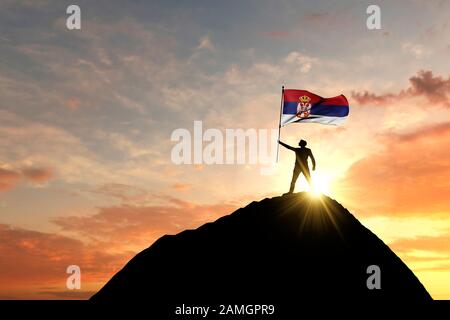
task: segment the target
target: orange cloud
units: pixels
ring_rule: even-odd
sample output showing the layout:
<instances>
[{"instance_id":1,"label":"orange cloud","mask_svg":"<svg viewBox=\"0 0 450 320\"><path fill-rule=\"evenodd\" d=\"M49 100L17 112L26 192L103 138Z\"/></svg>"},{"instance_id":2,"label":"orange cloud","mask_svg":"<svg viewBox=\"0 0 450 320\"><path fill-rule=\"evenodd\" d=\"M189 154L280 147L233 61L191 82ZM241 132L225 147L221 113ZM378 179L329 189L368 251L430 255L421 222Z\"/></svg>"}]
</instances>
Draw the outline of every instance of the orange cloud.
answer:
<instances>
[{"instance_id":1,"label":"orange cloud","mask_svg":"<svg viewBox=\"0 0 450 320\"><path fill-rule=\"evenodd\" d=\"M432 71L420 70L417 75L409 78L410 86L406 89L402 90L398 93L388 93L380 95L366 91L362 92L352 92L352 98L360 104L373 104L382 105L390 103L397 99L401 99L422 96L426 98L429 102L443 105L450 108L450 75L446 80L441 76L434 76Z\"/></svg>"},{"instance_id":2,"label":"orange cloud","mask_svg":"<svg viewBox=\"0 0 450 320\"><path fill-rule=\"evenodd\" d=\"M381 95L377 95L374 93L366 91L362 92L352 92L352 98L357 101L357 103L362 105L369 104L383 105L392 102L394 99L399 97L399 94L388 93L386 94Z\"/></svg>"},{"instance_id":3,"label":"orange cloud","mask_svg":"<svg viewBox=\"0 0 450 320\"><path fill-rule=\"evenodd\" d=\"M174 234L186 229L197 227L204 223L215 219L236 209L236 206L229 204L222 204L202 205L189 202L174 198L168 198L169 203L165 205L142 206L125 204L118 206L99 208L98 213L90 216L78 216L60 217L53 220L62 230L71 232L85 238L114 245L114 249L126 249L137 250L147 246L164 234Z\"/></svg>"},{"instance_id":4,"label":"orange cloud","mask_svg":"<svg viewBox=\"0 0 450 320\"><path fill-rule=\"evenodd\" d=\"M76 110L80 108L81 103L79 99L75 97L68 97L70 98L66 99L65 105L68 109L72 110Z\"/></svg>"},{"instance_id":5,"label":"orange cloud","mask_svg":"<svg viewBox=\"0 0 450 320\"><path fill-rule=\"evenodd\" d=\"M140 203L150 199L154 196L147 191L141 188L134 186L125 184L117 183L107 183L89 191L93 193L104 195L121 200L124 203Z\"/></svg>"},{"instance_id":6,"label":"orange cloud","mask_svg":"<svg viewBox=\"0 0 450 320\"><path fill-rule=\"evenodd\" d=\"M46 168L38 168L33 167L20 170L12 170L4 169L0 168L0 192L4 192L9 190L15 187L20 184L21 180L24 179L29 182L33 184L42 184L50 180L53 175L53 173L50 169Z\"/></svg>"},{"instance_id":7,"label":"orange cloud","mask_svg":"<svg viewBox=\"0 0 450 320\"><path fill-rule=\"evenodd\" d=\"M29 181L36 184L42 184L50 180L53 175L53 173L50 169L46 168L27 168L22 170L22 175Z\"/></svg>"},{"instance_id":8,"label":"orange cloud","mask_svg":"<svg viewBox=\"0 0 450 320\"><path fill-rule=\"evenodd\" d=\"M432 71L427 71L421 70L417 76L410 77L411 89L410 87L411 94L416 95L423 95L427 97L430 102L441 103L445 103L450 108L449 98L450 92L450 75L446 80L439 76L434 77Z\"/></svg>"},{"instance_id":9,"label":"orange cloud","mask_svg":"<svg viewBox=\"0 0 450 320\"><path fill-rule=\"evenodd\" d=\"M54 288L70 296L73 292L66 290L65 284L67 277L66 270L69 265L77 265L81 268L82 276L82 287L88 287L88 282L104 282L130 258L131 253L114 254L105 252L104 248L99 248L91 245L87 245L78 240L57 234L39 232L21 228L16 228L9 225L0 224L0 255L3 257L0 264L0 298L16 298L25 297L42 298L44 293L48 297L50 288ZM11 296L12 292L16 296Z\"/></svg>"},{"instance_id":10,"label":"orange cloud","mask_svg":"<svg viewBox=\"0 0 450 320\"><path fill-rule=\"evenodd\" d=\"M408 251L412 249L436 252L450 254L450 233L436 237L430 236L421 236L413 238L402 238L397 240L389 245L395 250L402 251Z\"/></svg>"},{"instance_id":11,"label":"orange cloud","mask_svg":"<svg viewBox=\"0 0 450 320\"><path fill-rule=\"evenodd\" d=\"M450 185L449 181L450 173L450 166L448 162L450 155L450 123L443 123L432 127L426 127L407 134L389 134L382 136L376 143L383 144L383 150L369 155L353 164L348 171L345 178L337 183L337 189L345 195L349 202L353 202L355 206L364 208L366 214L383 215L403 215L426 214L432 215L437 213L450 214Z\"/></svg>"},{"instance_id":12,"label":"orange cloud","mask_svg":"<svg viewBox=\"0 0 450 320\"><path fill-rule=\"evenodd\" d=\"M172 188L178 191L184 191L189 189L193 186L189 184L178 183L176 183L172 185Z\"/></svg>"},{"instance_id":13,"label":"orange cloud","mask_svg":"<svg viewBox=\"0 0 450 320\"><path fill-rule=\"evenodd\" d=\"M54 220L66 235L41 232L0 224L0 256L8 257L0 261L0 298L14 299L19 298L88 298L92 292L97 290L137 252L149 246L162 235L177 233L185 229L198 227L204 223L215 219L236 209L235 205L223 204L201 205L175 198L165 197L169 204L158 206L150 206L124 205L100 208L97 214L89 216L80 216L60 217ZM78 265L82 273L82 291L70 291L65 288L67 276L66 267L73 264Z\"/></svg>"},{"instance_id":14,"label":"orange cloud","mask_svg":"<svg viewBox=\"0 0 450 320\"><path fill-rule=\"evenodd\" d=\"M15 187L19 182L21 177L20 174L14 171L0 168L0 192L6 191L11 189Z\"/></svg>"}]
</instances>

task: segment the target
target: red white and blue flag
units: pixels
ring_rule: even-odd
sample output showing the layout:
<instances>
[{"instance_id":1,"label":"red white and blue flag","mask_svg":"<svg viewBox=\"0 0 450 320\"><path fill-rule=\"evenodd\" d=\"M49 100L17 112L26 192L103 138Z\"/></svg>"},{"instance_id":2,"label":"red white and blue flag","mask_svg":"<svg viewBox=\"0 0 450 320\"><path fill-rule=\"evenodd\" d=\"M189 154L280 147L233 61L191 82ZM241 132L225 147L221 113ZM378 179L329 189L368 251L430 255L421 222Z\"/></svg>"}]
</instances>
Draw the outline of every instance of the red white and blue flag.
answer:
<instances>
[{"instance_id":1,"label":"red white and blue flag","mask_svg":"<svg viewBox=\"0 0 450 320\"><path fill-rule=\"evenodd\" d=\"M309 123L318 123L330 125L339 125L344 123L349 113L349 105L346 97L342 95L330 98L324 98L305 90L284 89L283 94L283 107L281 117L281 126L284 126L290 123L300 123L304 122Z\"/></svg>"}]
</instances>

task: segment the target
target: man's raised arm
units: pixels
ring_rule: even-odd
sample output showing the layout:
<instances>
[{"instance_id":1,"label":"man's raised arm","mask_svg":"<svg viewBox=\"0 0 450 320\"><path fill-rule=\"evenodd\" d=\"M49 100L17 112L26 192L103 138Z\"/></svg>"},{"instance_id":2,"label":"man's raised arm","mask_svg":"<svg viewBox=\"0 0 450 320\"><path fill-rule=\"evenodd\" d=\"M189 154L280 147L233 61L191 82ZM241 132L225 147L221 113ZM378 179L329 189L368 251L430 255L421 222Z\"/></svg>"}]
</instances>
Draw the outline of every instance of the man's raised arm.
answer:
<instances>
[{"instance_id":1,"label":"man's raised arm","mask_svg":"<svg viewBox=\"0 0 450 320\"><path fill-rule=\"evenodd\" d=\"M294 151L295 151L295 148L288 145L279 140L278 143L279 141L279 145L280 144L286 148L291 150Z\"/></svg>"}]
</instances>

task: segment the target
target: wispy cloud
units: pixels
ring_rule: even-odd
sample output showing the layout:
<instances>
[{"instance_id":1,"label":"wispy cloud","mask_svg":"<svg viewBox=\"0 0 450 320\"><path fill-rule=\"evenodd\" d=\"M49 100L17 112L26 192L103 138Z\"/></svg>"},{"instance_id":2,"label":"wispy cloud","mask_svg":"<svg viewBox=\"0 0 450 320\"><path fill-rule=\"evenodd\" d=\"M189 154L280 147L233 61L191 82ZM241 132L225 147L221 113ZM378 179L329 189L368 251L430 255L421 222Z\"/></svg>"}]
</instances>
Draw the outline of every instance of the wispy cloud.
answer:
<instances>
[{"instance_id":1,"label":"wispy cloud","mask_svg":"<svg viewBox=\"0 0 450 320\"><path fill-rule=\"evenodd\" d=\"M170 234L177 233L185 229L196 227L204 223L215 219L234 210L237 206L230 204L221 204L203 205L168 197L165 205L137 205L125 204L112 207L107 207L99 208L96 214L89 216L79 216L59 217L54 219L54 222L65 231L77 234L81 237L100 242L107 243L116 249L120 248L124 249L133 247L134 251L147 246L159 237L165 234Z\"/></svg>"},{"instance_id":2,"label":"wispy cloud","mask_svg":"<svg viewBox=\"0 0 450 320\"><path fill-rule=\"evenodd\" d=\"M130 252L120 254L106 253L98 247L87 245L78 240L60 235L34 231L2 224L0 226L1 252L7 259L2 259L0 281L0 297L8 297L17 288L24 287L31 291L33 287L54 284L60 289L65 289L65 283L67 278L66 269L69 265L79 265L83 273L83 278L86 283L104 281L115 272L130 256ZM20 295L31 295L21 291ZM33 298L40 298L36 294Z\"/></svg>"},{"instance_id":3,"label":"wispy cloud","mask_svg":"<svg viewBox=\"0 0 450 320\"><path fill-rule=\"evenodd\" d=\"M42 185L49 181L53 176L53 172L51 169L47 168L28 167L22 169L14 170L4 169L0 168L0 192L9 190L19 185L21 181L29 182L31 185L38 186Z\"/></svg>"},{"instance_id":4,"label":"wispy cloud","mask_svg":"<svg viewBox=\"0 0 450 320\"><path fill-rule=\"evenodd\" d=\"M416 215L421 215L426 211L428 217L443 215L448 216L450 212L450 202L447 196L450 192L450 185L447 178L450 174L450 167L444 159L450 158L450 152L446 146L450 144L450 123L446 122L431 127L427 126L408 133L387 133L379 137L375 142L380 143L381 151L370 154L356 162L350 167L345 177L339 183L339 188L347 195L351 202L363 204L366 212L375 215L401 216Z\"/></svg>"},{"instance_id":5,"label":"wispy cloud","mask_svg":"<svg viewBox=\"0 0 450 320\"><path fill-rule=\"evenodd\" d=\"M14 187L20 181L20 177L21 177L19 173L11 170L3 169L0 168L0 192L9 190L10 189Z\"/></svg>"},{"instance_id":6,"label":"wispy cloud","mask_svg":"<svg viewBox=\"0 0 450 320\"><path fill-rule=\"evenodd\" d=\"M352 92L352 98L362 105L369 104L374 104L383 105L395 103L397 99L403 99L415 97L424 97L429 103L446 106L450 108L450 76L446 79L441 76L435 76L431 70L420 70L416 76L409 77L410 87L404 89L397 93L387 93L378 95L374 93L366 91L362 92Z\"/></svg>"}]
</instances>

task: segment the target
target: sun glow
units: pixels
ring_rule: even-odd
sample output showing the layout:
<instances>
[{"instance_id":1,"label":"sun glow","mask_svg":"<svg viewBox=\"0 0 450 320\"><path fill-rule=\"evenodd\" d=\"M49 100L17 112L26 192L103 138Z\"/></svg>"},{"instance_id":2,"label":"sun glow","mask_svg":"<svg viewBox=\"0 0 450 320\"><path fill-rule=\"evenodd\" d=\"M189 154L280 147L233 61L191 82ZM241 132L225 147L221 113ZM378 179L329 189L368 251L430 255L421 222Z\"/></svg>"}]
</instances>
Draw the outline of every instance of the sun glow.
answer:
<instances>
[{"instance_id":1,"label":"sun glow","mask_svg":"<svg viewBox=\"0 0 450 320\"><path fill-rule=\"evenodd\" d=\"M298 185L297 189L305 190L309 190L313 196L320 196L321 194L330 195L331 193L331 176L324 172L320 172L314 171L316 172L312 172L312 177L313 185L312 189L311 189L306 181L302 176L301 180L299 177Z\"/></svg>"},{"instance_id":2,"label":"sun glow","mask_svg":"<svg viewBox=\"0 0 450 320\"><path fill-rule=\"evenodd\" d=\"M330 187L331 183L331 177L323 173L319 172L317 173L313 172L312 176L313 184L313 192L316 193L320 193L329 195L331 191Z\"/></svg>"}]
</instances>

